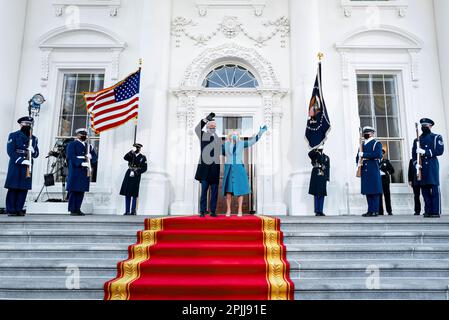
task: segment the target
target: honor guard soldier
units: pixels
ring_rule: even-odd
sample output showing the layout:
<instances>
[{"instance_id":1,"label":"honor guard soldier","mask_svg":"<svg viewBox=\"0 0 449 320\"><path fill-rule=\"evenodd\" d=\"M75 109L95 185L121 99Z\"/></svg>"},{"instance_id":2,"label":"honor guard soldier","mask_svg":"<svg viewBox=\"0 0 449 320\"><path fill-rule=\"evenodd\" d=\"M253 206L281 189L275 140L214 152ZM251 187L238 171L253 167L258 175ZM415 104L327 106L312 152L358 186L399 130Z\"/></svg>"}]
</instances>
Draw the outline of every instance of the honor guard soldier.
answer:
<instances>
[{"instance_id":1,"label":"honor guard soldier","mask_svg":"<svg viewBox=\"0 0 449 320\"><path fill-rule=\"evenodd\" d=\"M125 215L137 215L137 204L139 196L141 177L147 171L148 167L147 160L146 156L140 153L144 145L141 144L135 144L134 149L125 155L124 160L128 162L129 167L127 171L121 188L120 195L125 196L126 198L125 206L126 210Z\"/></svg>"},{"instance_id":2,"label":"honor guard soldier","mask_svg":"<svg viewBox=\"0 0 449 320\"><path fill-rule=\"evenodd\" d=\"M365 217L377 217L379 213L379 208L382 191L382 183L380 171L380 163L382 159L382 144L374 139L375 129L371 127L365 127L363 130L363 134L364 142L361 150L360 150L356 160L361 168L361 193L366 196L368 204L368 212L362 216Z\"/></svg>"},{"instance_id":3,"label":"honor guard soldier","mask_svg":"<svg viewBox=\"0 0 449 320\"><path fill-rule=\"evenodd\" d=\"M315 202L315 213L317 217L325 216L324 212L324 201L327 194L327 184L330 180L330 159L323 151L324 147L321 147L316 150L312 150L309 154L312 163L313 169L311 175L310 185L309 190L309 194L314 196Z\"/></svg>"},{"instance_id":4,"label":"honor guard soldier","mask_svg":"<svg viewBox=\"0 0 449 320\"><path fill-rule=\"evenodd\" d=\"M21 127L19 131L10 134L7 143L7 152L10 159L9 163L7 176L5 186L8 190L6 200L6 213L10 216L25 216L25 212L24 207L28 191L32 189L32 172L33 160L39 156L38 139L32 133L32 127L35 120L31 117L24 117L17 120Z\"/></svg>"},{"instance_id":5,"label":"honor guard soldier","mask_svg":"<svg viewBox=\"0 0 449 320\"><path fill-rule=\"evenodd\" d=\"M379 215L384 215L383 198L385 199L386 210L389 216L393 216L391 201L391 193L390 188L391 180L391 176L395 174L395 170L393 166L389 160L385 158L386 151L384 148L382 152L383 154L383 158L380 164L380 170L382 182L382 195L380 201L380 206Z\"/></svg>"},{"instance_id":6,"label":"honor guard soldier","mask_svg":"<svg viewBox=\"0 0 449 320\"><path fill-rule=\"evenodd\" d=\"M95 149L88 142L88 133L86 129L78 129L76 132L77 138L67 146L67 151L68 171L67 184L68 198L69 200L68 209L72 216L84 216L84 213L81 212L81 208L85 192L89 192L92 173L91 165L97 162L98 158Z\"/></svg>"},{"instance_id":7,"label":"honor guard soldier","mask_svg":"<svg viewBox=\"0 0 449 320\"><path fill-rule=\"evenodd\" d=\"M413 146L412 156L416 170L417 176L419 171L420 177L417 182L421 186L425 204L425 218L439 218L441 214L440 180L439 171L439 164L438 157L443 155L444 151L444 143L441 135L434 134L430 131L435 124L431 119L424 118L420 122L422 131L422 135L415 142Z\"/></svg>"}]
</instances>

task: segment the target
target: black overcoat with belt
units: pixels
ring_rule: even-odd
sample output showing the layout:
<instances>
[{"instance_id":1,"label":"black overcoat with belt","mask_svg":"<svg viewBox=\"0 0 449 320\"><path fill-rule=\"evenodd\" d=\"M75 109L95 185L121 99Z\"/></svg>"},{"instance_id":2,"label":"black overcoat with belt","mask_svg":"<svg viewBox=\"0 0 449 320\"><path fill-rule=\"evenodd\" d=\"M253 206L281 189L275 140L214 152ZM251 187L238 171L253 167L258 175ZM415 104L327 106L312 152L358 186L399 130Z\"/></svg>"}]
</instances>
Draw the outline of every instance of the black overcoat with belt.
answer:
<instances>
[{"instance_id":1,"label":"black overcoat with belt","mask_svg":"<svg viewBox=\"0 0 449 320\"><path fill-rule=\"evenodd\" d=\"M313 168L311 175L309 190L309 194L315 196L327 196L327 184L330 180L330 158L326 155L317 151L313 150L309 154ZM320 175L320 172L325 173Z\"/></svg>"},{"instance_id":2,"label":"black overcoat with belt","mask_svg":"<svg viewBox=\"0 0 449 320\"><path fill-rule=\"evenodd\" d=\"M129 169L127 171L121 187L120 195L125 196L135 197L139 197L140 185L141 179L141 175L145 173L148 170L147 157L139 153L137 155L132 151L125 155L124 160L128 162ZM131 177L131 172L134 172L134 177Z\"/></svg>"},{"instance_id":3,"label":"black overcoat with belt","mask_svg":"<svg viewBox=\"0 0 449 320\"><path fill-rule=\"evenodd\" d=\"M203 130L207 123L203 119L200 124L196 128L196 134L200 141L201 150L201 154L195 177L196 181L206 181L212 184L219 184L220 176L220 165L221 163L220 158L222 151L222 147L223 143L220 137L216 134L212 134L203 131Z\"/></svg>"}]
</instances>

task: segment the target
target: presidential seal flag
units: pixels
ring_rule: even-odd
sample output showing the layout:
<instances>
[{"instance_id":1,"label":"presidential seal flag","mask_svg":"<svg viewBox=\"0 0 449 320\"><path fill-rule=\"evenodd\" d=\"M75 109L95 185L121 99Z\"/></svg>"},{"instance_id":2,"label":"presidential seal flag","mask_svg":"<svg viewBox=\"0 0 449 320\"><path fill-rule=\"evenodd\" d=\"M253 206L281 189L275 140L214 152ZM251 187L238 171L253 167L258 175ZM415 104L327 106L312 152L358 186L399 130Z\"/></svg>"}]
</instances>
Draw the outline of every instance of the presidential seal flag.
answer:
<instances>
[{"instance_id":1,"label":"presidential seal flag","mask_svg":"<svg viewBox=\"0 0 449 320\"><path fill-rule=\"evenodd\" d=\"M140 88L140 80L141 68L138 71L130 75L125 79L112 87L93 93L84 93L84 98L86 102L88 112L90 116L92 129L98 134L107 130L119 127L124 124L133 119L137 119L138 115Z\"/></svg>"},{"instance_id":2,"label":"presidential seal flag","mask_svg":"<svg viewBox=\"0 0 449 320\"><path fill-rule=\"evenodd\" d=\"M306 135L306 139L309 145L309 148L313 150L323 146L331 129L331 125L328 114L322 91L321 61L318 66L318 70L312 96L309 107L309 115L307 123Z\"/></svg>"}]
</instances>

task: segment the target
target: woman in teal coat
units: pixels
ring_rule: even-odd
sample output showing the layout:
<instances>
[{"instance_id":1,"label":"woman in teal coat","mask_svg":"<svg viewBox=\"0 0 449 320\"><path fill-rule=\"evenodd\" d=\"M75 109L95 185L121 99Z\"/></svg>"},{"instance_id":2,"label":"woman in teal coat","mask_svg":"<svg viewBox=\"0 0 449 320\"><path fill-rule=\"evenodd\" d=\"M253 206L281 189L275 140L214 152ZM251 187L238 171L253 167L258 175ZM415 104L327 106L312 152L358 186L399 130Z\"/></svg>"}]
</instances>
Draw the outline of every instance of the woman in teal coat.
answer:
<instances>
[{"instance_id":1,"label":"woman in teal coat","mask_svg":"<svg viewBox=\"0 0 449 320\"><path fill-rule=\"evenodd\" d=\"M239 218L243 216L243 197L251 193L251 190L249 184L248 175L244 165L243 159L244 149L252 146L256 144L267 130L266 126L260 128L260 130L258 134L248 141L241 140L238 132L233 132L229 134L226 142L223 146L223 153L226 157L224 178L223 183L223 194L226 198L227 206L227 217L231 216L231 211L232 197L234 196L238 198L238 206L239 204L238 214Z\"/></svg>"}]
</instances>

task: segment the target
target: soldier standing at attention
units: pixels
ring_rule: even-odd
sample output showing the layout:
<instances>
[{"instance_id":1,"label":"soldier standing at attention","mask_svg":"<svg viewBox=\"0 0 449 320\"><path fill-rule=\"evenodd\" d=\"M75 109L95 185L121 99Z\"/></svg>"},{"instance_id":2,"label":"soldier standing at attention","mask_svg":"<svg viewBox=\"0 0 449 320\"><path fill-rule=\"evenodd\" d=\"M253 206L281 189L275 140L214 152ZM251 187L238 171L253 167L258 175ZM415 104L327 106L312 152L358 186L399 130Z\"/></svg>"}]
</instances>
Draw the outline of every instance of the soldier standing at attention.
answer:
<instances>
[{"instance_id":1,"label":"soldier standing at attention","mask_svg":"<svg viewBox=\"0 0 449 320\"><path fill-rule=\"evenodd\" d=\"M380 166L382 182L382 195L380 201L380 206L379 215L384 215L383 198L385 199L386 210L389 216L393 216L391 201L391 191L390 193L391 176L395 174L395 169L389 160L385 158L386 150L385 152L385 148L382 152L384 157L381 162Z\"/></svg>"},{"instance_id":2,"label":"soldier standing at attention","mask_svg":"<svg viewBox=\"0 0 449 320\"><path fill-rule=\"evenodd\" d=\"M69 199L68 209L72 216L84 216L84 213L81 212L81 208L85 193L85 192L89 192L92 172L89 163L93 164L97 162L98 158L94 148L87 141L87 137L88 133L86 129L78 129L76 131L77 139L69 144L67 148L68 173L67 182L68 199Z\"/></svg>"},{"instance_id":3,"label":"soldier standing at attention","mask_svg":"<svg viewBox=\"0 0 449 320\"><path fill-rule=\"evenodd\" d=\"M380 171L380 162L382 159L382 144L375 139L375 129L371 127L365 127L363 130L363 136L365 140L363 146L363 150L359 150L356 161L362 160L361 175L361 193L366 196L368 204L368 212L362 216L364 217L377 217L379 214L379 208L382 191L382 183Z\"/></svg>"},{"instance_id":4,"label":"soldier standing at attention","mask_svg":"<svg viewBox=\"0 0 449 320\"><path fill-rule=\"evenodd\" d=\"M324 202L327 195L327 184L330 180L330 159L323 151L324 147L320 147L319 149L313 150L309 153L313 168L311 175L310 185L309 190L309 194L314 196L315 202L314 209L315 207L315 213L317 217L324 217Z\"/></svg>"},{"instance_id":5,"label":"soldier standing at attention","mask_svg":"<svg viewBox=\"0 0 449 320\"><path fill-rule=\"evenodd\" d=\"M419 138L419 146L416 138L413 148L412 155L417 174L421 171L421 179L417 183L421 186L425 204L425 218L440 218L441 212L440 180L439 173L439 164L438 157L444 155L444 143L441 135L434 134L430 131L435 124L431 119L424 118L420 121L422 128L422 134ZM421 158L421 165L418 161L418 154Z\"/></svg>"},{"instance_id":6,"label":"soldier standing at attention","mask_svg":"<svg viewBox=\"0 0 449 320\"><path fill-rule=\"evenodd\" d=\"M31 117L24 117L17 120L20 125L20 130L9 135L7 145L7 152L10 159L9 163L7 176L5 186L8 190L6 200L6 213L10 216L25 216L26 213L24 207L28 191L32 189L32 170L30 170L33 164L33 160L39 156L38 139L32 133L32 126L35 120Z\"/></svg>"},{"instance_id":7,"label":"soldier standing at attention","mask_svg":"<svg viewBox=\"0 0 449 320\"><path fill-rule=\"evenodd\" d=\"M144 145L136 143L134 145L134 149L125 155L124 160L128 162L129 169L127 171L119 194L126 197L125 206L125 216L130 215L137 215L137 204L139 196L141 177L148 170L147 157L141 153L143 146Z\"/></svg>"},{"instance_id":8,"label":"soldier standing at attention","mask_svg":"<svg viewBox=\"0 0 449 320\"><path fill-rule=\"evenodd\" d=\"M416 216L420 216L422 208L421 203L421 187L417 181L417 171L416 171L413 159L411 159L409 163L408 173L408 177L409 185L412 187L414 195L414 215Z\"/></svg>"}]
</instances>

